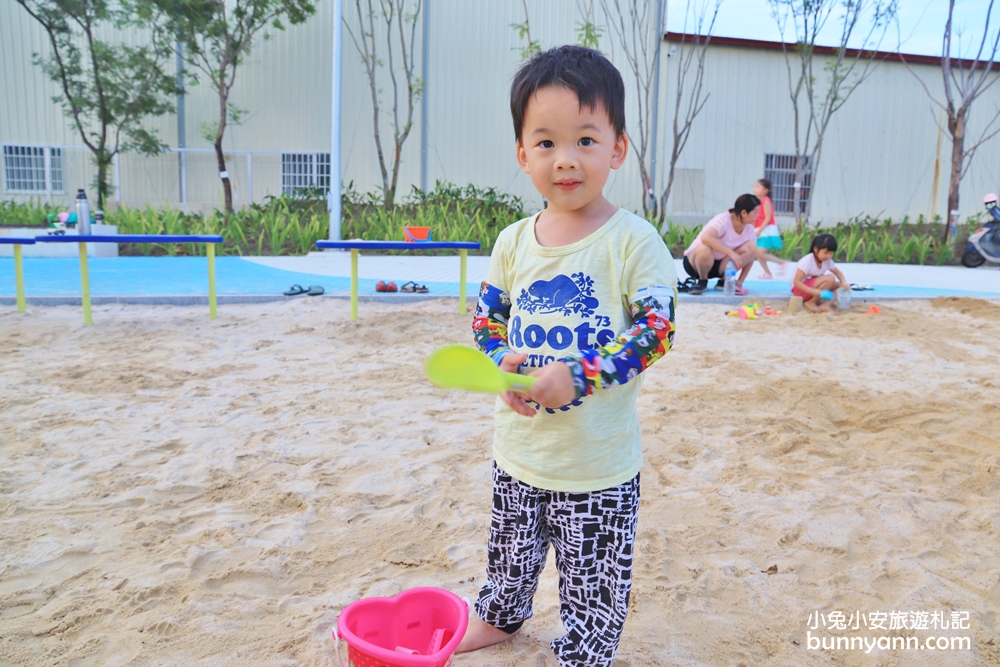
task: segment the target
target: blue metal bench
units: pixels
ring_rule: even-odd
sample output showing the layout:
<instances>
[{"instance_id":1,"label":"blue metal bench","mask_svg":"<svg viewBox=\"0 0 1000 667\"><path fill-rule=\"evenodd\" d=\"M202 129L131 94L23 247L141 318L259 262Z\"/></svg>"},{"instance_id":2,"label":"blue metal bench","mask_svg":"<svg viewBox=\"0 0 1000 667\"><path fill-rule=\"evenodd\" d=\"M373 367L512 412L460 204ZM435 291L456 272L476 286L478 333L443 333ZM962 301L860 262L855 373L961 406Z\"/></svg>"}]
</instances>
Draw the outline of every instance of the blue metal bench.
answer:
<instances>
[{"instance_id":1,"label":"blue metal bench","mask_svg":"<svg viewBox=\"0 0 1000 667\"><path fill-rule=\"evenodd\" d=\"M460 252L459 314L466 313L466 284L467 254L468 250L477 250L482 247L478 242L458 241L453 242L439 241L416 242L351 240L343 241L325 241L321 240L316 242L316 247L322 249L351 249L351 320L358 320L358 256L360 250L398 250L421 251L440 249L455 249Z\"/></svg>"}]
</instances>

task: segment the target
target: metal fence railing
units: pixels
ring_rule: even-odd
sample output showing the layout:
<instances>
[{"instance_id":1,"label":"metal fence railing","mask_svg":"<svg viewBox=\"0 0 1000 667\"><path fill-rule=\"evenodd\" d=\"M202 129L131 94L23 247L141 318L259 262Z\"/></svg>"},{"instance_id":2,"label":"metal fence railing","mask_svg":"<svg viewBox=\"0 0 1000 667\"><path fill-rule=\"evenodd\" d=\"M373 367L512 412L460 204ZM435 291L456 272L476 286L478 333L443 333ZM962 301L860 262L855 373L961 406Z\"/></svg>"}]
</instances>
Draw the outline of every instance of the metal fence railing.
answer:
<instances>
[{"instance_id":1,"label":"metal fence railing","mask_svg":"<svg viewBox=\"0 0 1000 667\"><path fill-rule=\"evenodd\" d=\"M222 207L223 191L214 150L201 148L171 148L157 156L147 156L127 151L116 157L112 171L113 201L133 207L172 205L186 205L194 207ZM21 201L36 199L70 205L79 187L92 193L96 172L89 149L80 146L30 145L3 145L3 158L0 162L0 198ZM234 205L238 207L261 201L269 195L278 196L299 187L329 188L329 153L294 151L229 150L225 152L227 172L233 189Z\"/></svg>"}]
</instances>

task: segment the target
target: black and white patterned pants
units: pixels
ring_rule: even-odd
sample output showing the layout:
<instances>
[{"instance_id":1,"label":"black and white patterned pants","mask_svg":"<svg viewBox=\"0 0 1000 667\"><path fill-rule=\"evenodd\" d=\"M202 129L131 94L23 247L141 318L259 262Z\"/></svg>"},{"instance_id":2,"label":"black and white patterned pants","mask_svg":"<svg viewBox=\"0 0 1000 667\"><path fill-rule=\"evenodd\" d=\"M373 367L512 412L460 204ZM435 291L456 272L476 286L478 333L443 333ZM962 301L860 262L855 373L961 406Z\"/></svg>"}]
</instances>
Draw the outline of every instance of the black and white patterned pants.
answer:
<instances>
[{"instance_id":1,"label":"black and white patterned pants","mask_svg":"<svg viewBox=\"0 0 1000 667\"><path fill-rule=\"evenodd\" d=\"M550 644L562 667L609 667L613 662L628 610L639 499L639 476L617 487L591 492L558 492L539 489L514 479L493 462L493 505L488 550L487 583L479 593L476 610L482 620L512 634L532 615L532 603L550 544L554 546L559 580L560 616L567 633Z\"/></svg>"}]
</instances>

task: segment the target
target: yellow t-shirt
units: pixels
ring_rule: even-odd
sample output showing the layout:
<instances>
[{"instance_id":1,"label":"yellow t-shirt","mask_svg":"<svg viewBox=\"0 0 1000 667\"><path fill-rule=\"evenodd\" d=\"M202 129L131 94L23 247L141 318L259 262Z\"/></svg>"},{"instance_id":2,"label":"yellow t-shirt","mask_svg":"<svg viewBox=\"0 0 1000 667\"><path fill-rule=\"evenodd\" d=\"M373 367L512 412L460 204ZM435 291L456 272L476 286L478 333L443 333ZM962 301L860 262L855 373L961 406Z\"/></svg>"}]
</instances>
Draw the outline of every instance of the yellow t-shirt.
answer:
<instances>
[{"instance_id":1,"label":"yellow t-shirt","mask_svg":"<svg viewBox=\"0 0 1000 667\"><path fill-rule=\"evenodd\" d=\"M620 208L600 229L576 243L561 247L543 247L537 243L533 229L537 214L503 229L493 249L487 282L510 295L511 307L507 341L512 351L529 355L524 373L577 351L604 346L633 325L629 304L641 289L656 286L672 289L677 281L672 257L653 225L632 213ZM636 402L642 380L641 374L627 383L598 390L560 409L540 408L533 419L519 415L498 398L495 410L494 457L499 466L515 478L534 487L556 491L594 491L616 486L633 478L642 466L641 438Z\"/></svg>"}]
</instances>

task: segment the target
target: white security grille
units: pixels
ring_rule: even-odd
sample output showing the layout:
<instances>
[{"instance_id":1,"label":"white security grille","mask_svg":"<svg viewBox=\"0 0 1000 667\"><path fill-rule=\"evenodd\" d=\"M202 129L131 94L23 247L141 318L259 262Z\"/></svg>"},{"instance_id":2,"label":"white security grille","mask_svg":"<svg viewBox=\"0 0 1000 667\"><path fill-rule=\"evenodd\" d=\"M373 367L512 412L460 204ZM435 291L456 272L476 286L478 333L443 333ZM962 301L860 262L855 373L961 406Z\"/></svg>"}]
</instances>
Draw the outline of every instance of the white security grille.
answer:
<instances>
[{"instance_id":1,"label":"white security grille","mask_svg":"<svg viewBox=\"0 0 1000 667\"><path fill-rule=\"evenodd\" d=\"M50 154L50 163L49 167L50 171L51 190L55 192L64 192L63 173L62 148L49 148Z\"/></svg>"},{"instance_id":2,"label":"white security grille","mask_svg":"<svg viewBox=\"0 0 1000 667\"><path fill-rule=\"evenodd\" d=\"M63 192L62 149L25 145L3 145L3 158L5 191L15 193Z\"/></svg>"},{"instance_id":3,"label":"white security grille","mask_svg":"<svg viewBox=\"0 0 1000 667\"><path fill-rule=\"evenodd\" d=\"M6 145L3 146L5 181L5 189L9 192L46 192L45 152L43 147Z\"/></svg>"},{"instance_id":4,"label":"white security grille","mask_svg":"<svg viewBox=\"0 0 1000 667\"><path fill-rule=\"evenodd\" d=\"M282 193L286 195L293 195L299 190L309 188L321 188L328 191L330 184L330 153L282 153Z\"/></svg>"},{"instance_id":5,"label":"white security grille","mask_svg":"<svg viewBox=\"0 0 1000 667\"><path fill-rule=\"evenodd\" d=\"M796 157L792 155L765 154L765 162L764 177L771 181L772 186L770 195L774 206L775 213L794 214L794 190ZM801 183L800 204L800 213L806 213L808 209L807 205L811 190L811 165L807 156L804 163L803 176Z\"/></svg>"}]
</instances>

